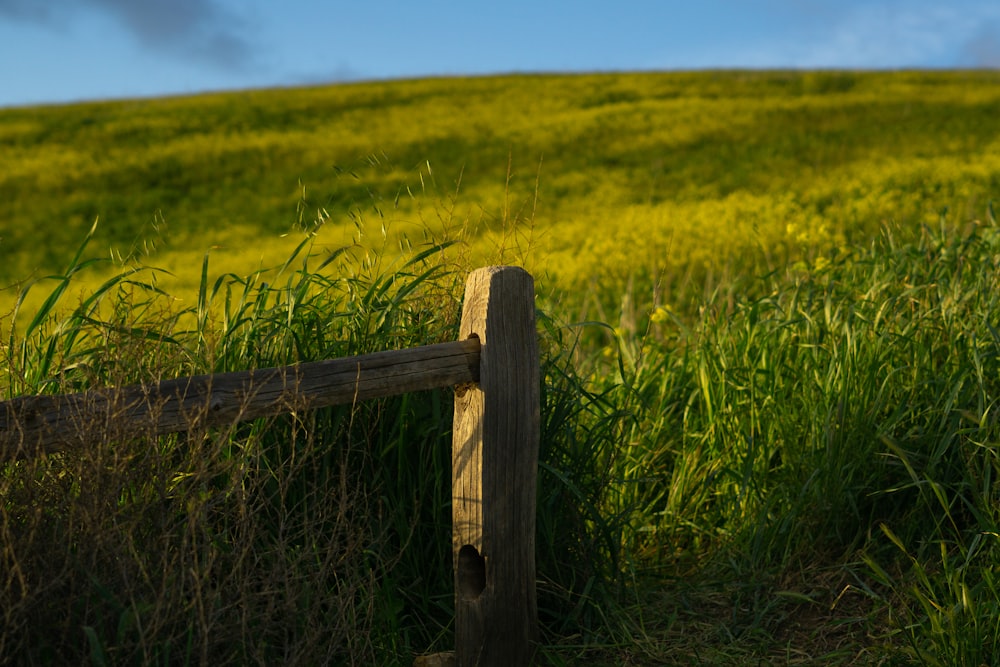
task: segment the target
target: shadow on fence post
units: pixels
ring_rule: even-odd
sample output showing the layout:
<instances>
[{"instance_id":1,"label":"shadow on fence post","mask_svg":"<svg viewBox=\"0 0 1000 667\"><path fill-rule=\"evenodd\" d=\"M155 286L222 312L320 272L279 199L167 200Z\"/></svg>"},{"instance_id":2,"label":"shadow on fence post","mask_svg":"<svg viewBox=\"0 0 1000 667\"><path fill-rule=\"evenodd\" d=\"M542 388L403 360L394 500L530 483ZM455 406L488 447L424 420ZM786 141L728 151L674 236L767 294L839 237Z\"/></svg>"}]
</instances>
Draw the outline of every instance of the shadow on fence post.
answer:
<instances>
[{"instance_id":1,"label":"shadow on fence post","mask_svg":"<svg viewBox=\"0 0 1000 667\"><path fill-rule=\"evenodd\" d=\"M477 337L480 342L480 382L457 387L454 407L453 460L453 549L455 580L455 658L458 666L514 667L531 663L538 640L535 570L535 505L540 426L539 359L535 321L533 278L518 267L487 267L471 273L467 282L459 339Z\"/></svg>"}]
</instances>

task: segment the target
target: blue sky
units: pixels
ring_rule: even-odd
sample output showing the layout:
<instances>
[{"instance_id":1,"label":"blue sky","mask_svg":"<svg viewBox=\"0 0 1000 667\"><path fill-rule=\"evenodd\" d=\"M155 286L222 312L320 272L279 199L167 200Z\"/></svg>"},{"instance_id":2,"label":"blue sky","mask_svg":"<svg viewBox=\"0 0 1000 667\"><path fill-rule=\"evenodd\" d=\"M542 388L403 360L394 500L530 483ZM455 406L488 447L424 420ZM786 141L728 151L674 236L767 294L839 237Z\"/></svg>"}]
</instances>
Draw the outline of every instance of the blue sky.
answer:
<instances>
[{"instance_id":1,"label":"blue sky","mask_svg":"<svg viewBox=\"0 0 1000 667\"><path fill-rule=\"evenodd\" d=\"M0 0L0 106L196 93L201 91L311 84L340 81L465 74L728 68L838 68L863 69L1000 67L1000 0L689 0L679 1L423 0L419 1L355 0L350 2L310 0Z\"/></svg>"}]
</instances>

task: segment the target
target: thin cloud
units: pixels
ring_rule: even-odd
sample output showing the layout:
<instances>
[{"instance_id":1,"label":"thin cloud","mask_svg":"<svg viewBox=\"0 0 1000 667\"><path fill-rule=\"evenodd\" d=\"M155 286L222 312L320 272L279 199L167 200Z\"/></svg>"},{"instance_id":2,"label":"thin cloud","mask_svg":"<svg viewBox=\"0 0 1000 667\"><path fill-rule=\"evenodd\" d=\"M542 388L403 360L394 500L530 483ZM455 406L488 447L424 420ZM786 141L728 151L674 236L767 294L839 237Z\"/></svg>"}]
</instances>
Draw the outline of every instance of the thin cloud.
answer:
<instances>
[{"instance_id":1,"label":"thin cloud","mask_svg":"<svg viewBox=\"0 0 1000 667\"><path fill-rule=\"evenodd\" d=\"M936 63L980 66L996 54L991 48L997 45L990 35L982 31L982 26L997 16L997 11L988 7L953 7L945 5L924 5L905 3L884 3L859 6L845 11L825 29L813 32L809 43L800 42L780 56L795 61L802 67L861 67L872 68L924 67ZM965 54L955 52L955 44L967 44Z\"/></svg>"},{"instance_id":2,"label":"thin cloud","mask_svg":"<svg viewBox=\"0 0 1000 667\"><path fill-rule=\"evenodd\" d=\"M39 6L39 3L28 0L0 0L0 14L16 20L28 21L40 23L50 22L52 16L51 7L47 5Z\"/></svg>"},{"instance_id":3,"label":"thin cloud","mask_svg":"<svg viewBox=\"0 0 1000 667\"><path fill-rule=\"evenodd\" d=\"M994 68L1000 68L1000 19L986 23L978 33L965 43L962 48L963 58L971 67Z\"/></svg>"},{"instance_id":4,"label":"thin cloud","mask_svg":"<svg viewBox=\"0 0 1000 667\"><path fill-rule=\"evenodd\" d=\"M946 11L921 12L875 5L867 6L848 13L832 26L826 36L803 50L799 60L804 67L857 66L880 67L920 66L934 57L940 55L947 45L946 35L955 19Z\"/></svg>"},{"instance_id":5,"label":"thin cloud","mask_svg":"<svg viewBox=\"0 0 1000 667\"><path fill-rule=\"evenodd\" d=\"M97 10L122 25L143 48L180 58L199 60L225 69L238 70L248 68L255 58L251 42L246 34L249 28L246 20L221 6L216 0L149 0L141 2L134 0L48 0L41 6L34 0L0 0L0 14L15 20L30 22L56 29L68 29L74 15Z\"/></svg>"},{"instance_id":6,"label":"thin cloud","mask_svg":"<svg viewBox=\"0 0 1000 667\"><path fill-rule=\"evenodd\" d=\"M781 38L770 37L763 39L751 36L734 49L736 63L750 67L850 68L967 67L994 67L1000 57L998 40L1000 21L1000 5L963 2L949 5L917 1L880 0L873 2L832 2L825 0L769 0L760 5L772 22L789 24Z\"/></svg>"}]
</instances>

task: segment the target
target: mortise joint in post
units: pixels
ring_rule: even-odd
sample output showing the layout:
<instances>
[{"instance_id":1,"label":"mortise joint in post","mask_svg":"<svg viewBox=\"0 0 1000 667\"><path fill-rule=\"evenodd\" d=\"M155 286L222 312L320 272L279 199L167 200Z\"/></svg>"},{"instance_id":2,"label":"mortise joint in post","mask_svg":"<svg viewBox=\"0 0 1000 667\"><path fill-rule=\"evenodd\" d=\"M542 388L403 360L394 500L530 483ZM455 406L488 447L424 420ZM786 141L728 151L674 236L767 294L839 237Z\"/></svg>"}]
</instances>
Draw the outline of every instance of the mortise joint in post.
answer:
<instances>
[{"instance_id":1,"label":"mortise joint in post","mask_svg":"<svg viewBox=\"0 0 1000 667\"><path fill-rule=\"evenodd\" d=\"M467 544L461 547L458 556L458 574L459 596L464 601L471 601L479 598L486 586L486 566L485 559L474 546Z\"/></svg>"}]
</instances>

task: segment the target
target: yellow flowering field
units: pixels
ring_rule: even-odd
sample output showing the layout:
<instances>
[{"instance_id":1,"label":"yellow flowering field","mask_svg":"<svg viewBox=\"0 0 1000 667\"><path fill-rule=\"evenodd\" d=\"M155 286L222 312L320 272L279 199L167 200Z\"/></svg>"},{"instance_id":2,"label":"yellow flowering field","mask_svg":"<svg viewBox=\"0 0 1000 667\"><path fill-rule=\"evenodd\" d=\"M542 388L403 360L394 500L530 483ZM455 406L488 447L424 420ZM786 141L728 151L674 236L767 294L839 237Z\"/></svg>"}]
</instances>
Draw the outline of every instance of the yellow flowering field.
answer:
<instances>
[{"instance_id":1,"label":"yellow flowering field","mask_svg":"<svg viewBox=\"0 0 1000 667\"><path fill-rule=\"evenodd\" d=\"M307 230L315 230L318 253L358 242L386 249L445 240L461 242L451 249L467 262L520 261L545 277L547 288L580 295L593 287L610 299L637 278L668 292L682 285L705 285L868 242L886 222L907 230L945 218L958 225L979 218L1000 190L1000 77L996 72L705 72L447 78L0 110L0 138L5 164L0 176L0 300L9 305L26 281L60 271L96 218L101 220L89 253L166 268L163 287L187 302L199 281L202 258L210 251L212 272L244 273L279 263Z\"/></svg>"}]
</instances>

